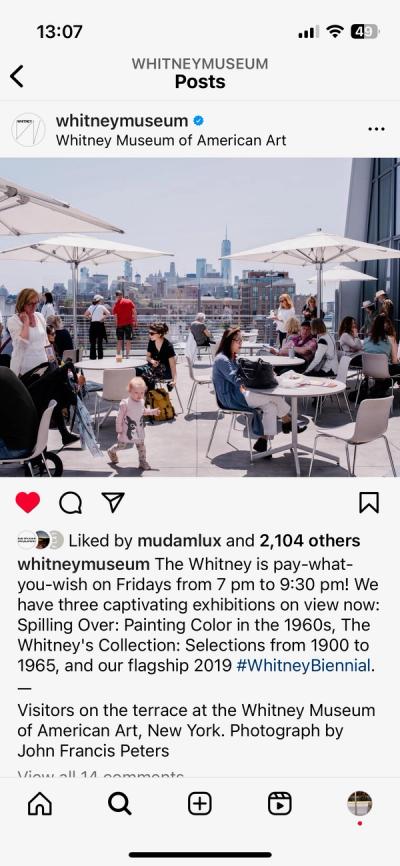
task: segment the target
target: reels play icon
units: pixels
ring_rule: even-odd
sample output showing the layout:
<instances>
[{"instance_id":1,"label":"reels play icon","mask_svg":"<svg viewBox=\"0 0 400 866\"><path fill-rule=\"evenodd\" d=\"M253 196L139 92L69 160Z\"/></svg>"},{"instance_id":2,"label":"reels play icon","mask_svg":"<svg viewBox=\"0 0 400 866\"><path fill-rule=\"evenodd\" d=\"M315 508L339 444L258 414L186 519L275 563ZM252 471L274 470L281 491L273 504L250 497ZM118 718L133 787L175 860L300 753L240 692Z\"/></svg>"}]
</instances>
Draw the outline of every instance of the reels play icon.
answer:
<instances>
[{"instance_id":1,"label":"reels play icon","mask_svg":"<svg viewBox=\"0 0 400 866\"><path fill-rule=\"evenodd\" d=\"M292 807L292 798L290 793L286 792L273 792L269 794L268 801L268 810L271 815L282 815L282 816L290 814Z\"/></svg>"}]
</instances>

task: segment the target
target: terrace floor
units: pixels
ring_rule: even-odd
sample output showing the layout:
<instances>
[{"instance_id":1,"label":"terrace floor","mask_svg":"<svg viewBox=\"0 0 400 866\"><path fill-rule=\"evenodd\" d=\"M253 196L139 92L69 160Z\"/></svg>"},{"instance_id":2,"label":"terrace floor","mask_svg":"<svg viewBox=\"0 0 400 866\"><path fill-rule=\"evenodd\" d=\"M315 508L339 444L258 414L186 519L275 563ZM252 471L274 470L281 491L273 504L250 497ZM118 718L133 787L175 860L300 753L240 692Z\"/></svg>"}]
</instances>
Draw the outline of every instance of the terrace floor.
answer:
<instances>
[{"instance_id":1,"label":"terrace floor","mask_svg":"<svg viewBox=\"0 0 400 866\"><path fill-rule=\"evenodd\" d=\"M178 364L178 387L184 410L174 421L146 425L147 459L153 471L143 473L138 470L137 448L119 452L120 463L115 466L110 464L106 449L115 442L115 410L100 429L100 446L103 450L103 457L94 459L88 450L82 450L80 444L68 446L60 451L64 466L64 477L122 477L129 476L170 477L243 476L292 477L294 473L293 459L290 452L273 456L272 460L258 460L255 464L250 464L248 443L242 419L238 420L237 428L230 437L235 447L228 446L226 441L230 420L228 416L219 422L209 460L205 456L216 412L215 397L208 386L199 386L190 414L186 411L191 385L186 360L182 357ZM356 476L392 476L384 442L381 440L358 448ZM333 440L325 441L320 447L340 457L340 466L318 457L314 463L313 477L347 477L346 463L344 446ZM347 411L339 412L336 400L326 398L316 426L321 430L340 426L345 436L350 422ZM394 413L389 422L388 437L398 474L400 474L400 394L396 388ZM310 404L300 413L309 419L308 427L299 437L299 444L313 445L316 427L313 421L314 408ZM0 476L21 476L25 472L21 466L13 465L8 467L0 466ZM62 447L58 430L49 430L49 450L58 450ZM302 477L308 475L311 455L305 453L300 459ZM210 366L200 362L196 367L196 374L206 376L211 374ZM280 433L274 438L274 447L290 442L290 436ZM90 379L102 382L102 374L90 372ZM92 394L87 401L88 408L93 410L94 398ZM176 396L172 393L173 404L178 408Z\"/></svg>"}]
</instances>

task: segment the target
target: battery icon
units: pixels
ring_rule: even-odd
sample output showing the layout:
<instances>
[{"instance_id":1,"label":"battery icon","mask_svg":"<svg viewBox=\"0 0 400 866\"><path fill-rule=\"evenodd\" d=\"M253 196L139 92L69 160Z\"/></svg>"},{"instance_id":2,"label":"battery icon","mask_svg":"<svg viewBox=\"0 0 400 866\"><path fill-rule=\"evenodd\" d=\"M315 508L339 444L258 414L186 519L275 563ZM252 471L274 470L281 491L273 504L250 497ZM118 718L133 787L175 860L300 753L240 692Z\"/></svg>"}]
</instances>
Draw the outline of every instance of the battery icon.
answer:
<instances>
[{"instance_id":1,"label":"battery icon","mask_svg":"<svg viewBox=\"0 0 400 866\"><path fill-rule=\"evenodd\" d=\"M373 39L378 37L379 31L377 24L353 24L351 27L351 37L355 39Z\"/></svg>"}]
</instances>

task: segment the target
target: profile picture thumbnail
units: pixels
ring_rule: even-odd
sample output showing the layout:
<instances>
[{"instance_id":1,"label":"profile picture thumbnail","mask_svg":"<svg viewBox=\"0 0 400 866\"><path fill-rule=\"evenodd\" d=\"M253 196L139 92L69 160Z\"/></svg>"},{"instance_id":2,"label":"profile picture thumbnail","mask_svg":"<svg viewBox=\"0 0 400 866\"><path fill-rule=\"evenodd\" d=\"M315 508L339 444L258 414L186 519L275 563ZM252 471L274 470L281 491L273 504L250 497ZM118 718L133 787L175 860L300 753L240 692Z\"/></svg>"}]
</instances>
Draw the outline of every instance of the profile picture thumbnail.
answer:
<instances>
[{"instance_id":1,"label":"profile picture thumbnail","mask_svg":"<svg viewBox=\"0 0 400 866\"><path fill-rule=\"evenodd\" d=\"M371 798L369 794L363 791L354 791L349 797L347 802L347 806L350 812L355 816L363 816L369 813L372 808L373 803Z\"/></svg>"},{"instance_id":2,"label":"profile picture thumbnail","mask_svg":"<svg viewBox=\"0 0 400 866\"><path fill-rule=\"evenodd\" d=\"M42 550L48 547L50 543L50 534L44 530L30 531L24 531L18 534L18 544L21 549L30 549L34 548L38 550Z\"/></svg>"}]
</instances>

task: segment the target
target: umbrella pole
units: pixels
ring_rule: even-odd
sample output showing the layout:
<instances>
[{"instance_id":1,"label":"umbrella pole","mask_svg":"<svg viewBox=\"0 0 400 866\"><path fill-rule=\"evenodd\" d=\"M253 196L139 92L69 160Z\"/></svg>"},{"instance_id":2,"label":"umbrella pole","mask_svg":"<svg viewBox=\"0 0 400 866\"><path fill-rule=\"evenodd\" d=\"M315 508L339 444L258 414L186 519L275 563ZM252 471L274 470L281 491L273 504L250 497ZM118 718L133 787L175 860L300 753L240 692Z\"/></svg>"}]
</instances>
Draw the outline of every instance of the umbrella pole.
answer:
<instances>
[{"instance_id":1,"label":"umbrella pole","mask_svg":"<svg viewBox=\"0 0 400 866\"><path fill-rule=\"evenodd\" d=\"M78 283L78 262L75 260L72 264L72 284L73 306L73 332L74 348L77 349L78 347L78 341L77 318L77 305Z\"/></svg>"},{"instance_id":2,"label":"umbrella pole","mask_svg":"<svg viewBox=\"0 0 400 866\"><path fill-rule=\"evenodd\" d=\"M323 266L322 262L318 262L317 265L317 310L319 318L321 314L322 304L322 284L323 270Z\"/></svg>"}]
</instances>

